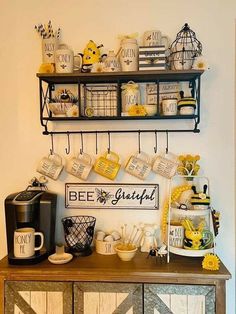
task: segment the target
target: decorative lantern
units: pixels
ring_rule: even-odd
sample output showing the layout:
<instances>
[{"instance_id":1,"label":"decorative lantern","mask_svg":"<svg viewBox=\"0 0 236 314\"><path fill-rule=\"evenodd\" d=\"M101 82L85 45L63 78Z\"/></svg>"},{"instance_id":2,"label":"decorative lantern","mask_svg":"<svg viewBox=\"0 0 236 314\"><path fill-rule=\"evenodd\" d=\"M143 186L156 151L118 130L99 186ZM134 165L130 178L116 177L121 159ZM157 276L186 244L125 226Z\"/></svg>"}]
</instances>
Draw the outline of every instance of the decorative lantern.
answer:
<instances>
[{"instance_id":1,"label":"decorative lantern","mask_svg":"<svg viewBox=\"0 0 236 314\"><path fill-rule=\"evenodd\" d=\"M169 55L168 59L170 66L172 70L186 70L191 69L195 58L202 54L202 44L197 39L195 33L189 27L187 23L186 22L182 29L178 32L175 40L171 45L169 49Z\"/></svg>"}]
</instances>

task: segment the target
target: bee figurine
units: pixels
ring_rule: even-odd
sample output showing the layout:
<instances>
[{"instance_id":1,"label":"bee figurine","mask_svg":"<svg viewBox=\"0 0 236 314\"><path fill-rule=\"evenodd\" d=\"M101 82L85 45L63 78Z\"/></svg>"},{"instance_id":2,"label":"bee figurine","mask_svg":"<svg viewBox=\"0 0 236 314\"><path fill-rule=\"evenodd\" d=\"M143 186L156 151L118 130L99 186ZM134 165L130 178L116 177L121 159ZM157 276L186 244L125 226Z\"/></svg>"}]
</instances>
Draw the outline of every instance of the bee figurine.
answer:
<instances>
[{"instance_id":1,"label":"bee figurine","mask_svg":"<svg viewBox=\"0 0 236 314\"><path fill-rule=\"evenodd\" d=\"M151 248L148 254L147 258L149 258L149 256L154 257L156 257L156 263L158 258L159 258L161 263L164 261L165 261L165 257L167 254L168 253L166 249L166 245L165 244L161 244L163 245L159 248Z\"/></svg>"}]
</instances>

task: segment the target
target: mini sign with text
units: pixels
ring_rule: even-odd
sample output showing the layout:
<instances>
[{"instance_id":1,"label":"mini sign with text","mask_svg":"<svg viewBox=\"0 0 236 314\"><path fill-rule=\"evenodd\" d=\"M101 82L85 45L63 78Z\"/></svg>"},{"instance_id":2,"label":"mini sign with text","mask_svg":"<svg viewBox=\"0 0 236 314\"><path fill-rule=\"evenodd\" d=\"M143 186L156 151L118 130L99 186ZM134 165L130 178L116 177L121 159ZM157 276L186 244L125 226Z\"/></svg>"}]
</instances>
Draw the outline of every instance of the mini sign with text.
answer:
<instances>
[{"instance_id":1,"label":"mini sign with text","mask_svg":"<svg viewBox=\"0 0 236 314\"><path fill-rule=\"evenodd\" d=\"M65 186L65 204L66 208L91 209L97 209L101 208L116 209L159 209L159 184L101 184L67 183Z\"/></svg>"}]
</instances>

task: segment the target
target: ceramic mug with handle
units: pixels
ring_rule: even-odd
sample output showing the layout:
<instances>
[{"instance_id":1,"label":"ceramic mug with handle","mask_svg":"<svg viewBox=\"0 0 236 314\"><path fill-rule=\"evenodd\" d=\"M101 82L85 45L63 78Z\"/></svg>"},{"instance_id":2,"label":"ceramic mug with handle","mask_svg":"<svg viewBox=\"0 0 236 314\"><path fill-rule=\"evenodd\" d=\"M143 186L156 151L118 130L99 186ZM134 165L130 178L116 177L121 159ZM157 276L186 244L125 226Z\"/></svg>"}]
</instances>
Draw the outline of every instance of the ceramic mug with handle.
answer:
<instances>
[{"instance_id":1,"label":"ceramic mug with handle","mask_svg":"<svg viewBox=\"0 0 236 314\"><path fill-rule=\"evenodd\" d=\"M44 242L44 236L42 232L35 232L35 228L20 228L15 230L14 235L14 256L17 258L26 258L34 256L36 251L40 250L43 246ZM35 237L38 236L41 238L41 243L37 248L35 245Z\"/></svg>"},{"instance_id":2,"label":"ceramic mug with handle","mask_svg":"<svg viewBox=\"0 0 236 314\"><path fill-rule=\"evenodd\" d=\"M37 168L37 172L38 172L54 180L57 180L63 168L62 162L62 158L57 154L53 153L54 154L50 154L46 157L43 157L40 161Z\"/></svg>"},{"instance_id":3,"label":"ceramic mug with handle","mask_svg":"<svg viewBox=\"0 0 236 314\"><path fill-rule=\"evenodd\" d=\"M137 152L137 153L131 156L128 161L125 167L125 171L134 176L142 180L146 179L149 174L151 170L151 166L149 162L149 157L146 153L142 152Z\"/></svg>"},{"instance_id":4,"label":"ceramic mug with handle","mask_svg":"<svg viewBox=\"0 0 236 314\"><path fill-rule=\"evenodd\" d=\"M56 73L73 73L74 70L77 71L80 69L82 61L82 59L80 55L75 55L74 57L74 52L65 45L61 45L55 52L55 61Z\"/></svg>"},{"instance_id":5,"label":"ceramic mug with handle","mask_svg":"<svg viewBox=\"0 0 236 314\"><path fill-rule=\"evenodd\" d=\"M66 167L66 171L76 177L83 180L87 180L92 168L92 159L90 155L82 152L76 157L74 157L67 162Z\"/></svg>"},{"instance_id":6,"label":"ceramic mug with handle","mask_svg":"<svg viewBox=\"0 0 236 314\"><path fill-rule=\"evenodd\" d=\"M111 151L108 154L108 152L103 155L105 156L100 156L96 161L94 165L94 171L99 174L109 179L114 180L116 177L119 171L121 165L119 163L119 156L115 153Z\"/></svg>"},{"instance_id":7,"label":"ceramic mug with handle","mask_svg":"<svg viewBox=\"0 0 236 314\"><path fill-rule=\"evenodd\" d=\"M162 35L161 31L157 30L149 30L151 31L146 31L143 36L143 45L146 46L156 46L163 45L166 47L164 48L168 48L170 43L170 40L168 36Z\"/></svg>"},{"instance_id":8,"label":"ceramic mug with handle","mask_svg":"<svg viewBox=\"0 0 236 314\"><path fill-rule=\"evenodd\" d=\"M152 169L154 172L160 175L169 179L174 176L176 172L178 167L177 156L171 153L167 153L169 154L159 155L157 155L153 162Z\"/></svg>"}]
</instances>

